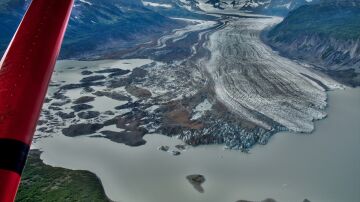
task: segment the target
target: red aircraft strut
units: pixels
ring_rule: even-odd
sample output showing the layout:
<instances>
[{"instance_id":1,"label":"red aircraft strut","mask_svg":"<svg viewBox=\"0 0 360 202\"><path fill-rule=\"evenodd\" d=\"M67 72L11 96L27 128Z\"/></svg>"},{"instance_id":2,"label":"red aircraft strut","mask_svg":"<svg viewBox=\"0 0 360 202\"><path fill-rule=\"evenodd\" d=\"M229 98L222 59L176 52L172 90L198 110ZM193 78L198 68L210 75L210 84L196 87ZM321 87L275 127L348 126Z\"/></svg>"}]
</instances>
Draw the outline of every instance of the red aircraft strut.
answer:
<instances>
[{"instance_id":1,"label":"red aircraft strut","mask_svg":"<svg viewBox=\"0 0 360 202\"><path fill-rule=\"evenodd\" d=\"M19 184L22 172L33 137L42 106L61 45L63 38L69 19L74 0L33 0L0 63L0 202L10 202L14 201Z\"/></svg>"}]
</instances>

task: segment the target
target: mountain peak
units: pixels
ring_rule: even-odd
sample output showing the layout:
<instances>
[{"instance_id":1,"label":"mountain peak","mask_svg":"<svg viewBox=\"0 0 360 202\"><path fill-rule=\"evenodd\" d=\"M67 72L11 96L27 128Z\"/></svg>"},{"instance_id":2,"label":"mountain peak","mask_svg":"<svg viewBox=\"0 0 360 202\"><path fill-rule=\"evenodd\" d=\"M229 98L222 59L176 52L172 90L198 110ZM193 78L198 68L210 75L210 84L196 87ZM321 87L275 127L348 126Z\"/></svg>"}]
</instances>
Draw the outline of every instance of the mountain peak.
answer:
<instances>
[{"instance_id":1,"label":"mountain peak","mask_svg":"<svg viewBox=\"0 0 360 202\"><path fill-rule=\"evenodd\" d=\"M320 4L323 5L330 5L347 6L354 6L359 7L360 5L360 0L320 0Z\"/></svg>"}]
</instances>

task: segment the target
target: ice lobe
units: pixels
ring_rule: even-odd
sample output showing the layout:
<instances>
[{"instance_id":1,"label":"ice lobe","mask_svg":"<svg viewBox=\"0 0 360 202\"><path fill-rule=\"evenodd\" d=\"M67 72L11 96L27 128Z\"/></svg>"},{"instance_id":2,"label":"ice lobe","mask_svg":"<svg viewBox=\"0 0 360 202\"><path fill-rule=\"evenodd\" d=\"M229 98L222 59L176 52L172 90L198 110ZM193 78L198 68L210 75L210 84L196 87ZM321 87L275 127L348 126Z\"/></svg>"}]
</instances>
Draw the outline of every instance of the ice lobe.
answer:
<instances>
[{"instance_id":1,"label":"ice lobe","mask_svg":"<svg viewBox=\"0 0 360 202\"><path fill-rule=\"evenodd\" d=\"M310 132L314 129L313 120L324 118L326 114L323 109L326 107L326 101L327 97L324 86L330 89L338 87L337 83L325 76L321 75L298 63L280 56L264 44L259 37L262 30L268 26L280 22L281 18L274 18L262 19L251 18L234 21L230 21L227 27L211 35L208 47L212 52L211 58L205 65L214 82L214 87L218 100L225 104L229 109L237 114L242 118L269 130L273 128L273 121L282 125L292 131L299 132Z\"/></svg>"}]
</instances>

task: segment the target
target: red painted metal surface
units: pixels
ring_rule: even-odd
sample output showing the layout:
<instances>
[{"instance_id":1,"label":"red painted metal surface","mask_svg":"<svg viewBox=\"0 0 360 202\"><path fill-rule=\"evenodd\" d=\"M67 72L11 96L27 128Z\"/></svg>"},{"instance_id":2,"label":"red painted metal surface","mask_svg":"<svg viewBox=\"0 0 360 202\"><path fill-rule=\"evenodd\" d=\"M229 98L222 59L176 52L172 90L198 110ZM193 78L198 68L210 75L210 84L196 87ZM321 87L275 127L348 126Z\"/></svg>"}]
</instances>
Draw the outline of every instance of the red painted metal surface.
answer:
<instances>
[{"instance_id":1,"label":"red painted metal surface","mask_svg":"<svg viewBox=\"0 0 360 202\"><path fill-rule=\"evenodd\" d=\"M18 184L20 181L21 176L15 172L3 170L0 170L0 201L3 202L13 202L18 188Z\"/></svg>"},{"instance_id":2,"label":"red painted metal surface","mask_svg":"<svg viewBox=\"0 0 360 202\"><path fill-rule=\"evenodd\" d=\"M13 39L1 61L0 65L0 139L12 139L20 141L28 145L31 144L36 125L56 60L59 52L74 0L33 0L20 25ZM20 177L13 173L4 170L0 170L0 201L3 202L13 201Z\"/></svg>"}]
</instances>

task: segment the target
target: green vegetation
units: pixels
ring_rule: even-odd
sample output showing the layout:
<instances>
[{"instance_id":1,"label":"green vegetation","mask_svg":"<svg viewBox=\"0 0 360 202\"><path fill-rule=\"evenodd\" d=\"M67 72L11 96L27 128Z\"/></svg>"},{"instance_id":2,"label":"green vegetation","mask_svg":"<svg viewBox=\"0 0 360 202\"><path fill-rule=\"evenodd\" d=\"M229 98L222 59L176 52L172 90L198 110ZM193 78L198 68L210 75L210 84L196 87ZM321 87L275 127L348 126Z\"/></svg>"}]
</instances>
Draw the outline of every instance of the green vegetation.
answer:
<instances>
[{"instance_id":1,"label":"green vegetation","mask_svg":"<svg viewBox=\"0 0 360 202\"><path fill-rule=\"evenodd\" d=\"M55 202L74 201L83 202L108 202L110 201L105 194L100 181L95 175L87 171L76 171L53 167L44 164L40 158L40 152L33 149L30 153L23 175L22 180L17 197L17 202L23 201L30 202L46 202L50 201Z\"/></svg>"},{"instance_id":2,"label":"green vegetation","mask_svg":"<svg viewBox=\"0 0 360 202\"><path fill-rule=\"evenodd\" d=\"M319 5L307 5L293 11L285 18L283 22L270 31L268 36L276 42L290 42L304 35L317 35L321 37L331 37L331 38L347 40L360 38L360 8L352 6Z\"/></svg>"}]
</instances>

